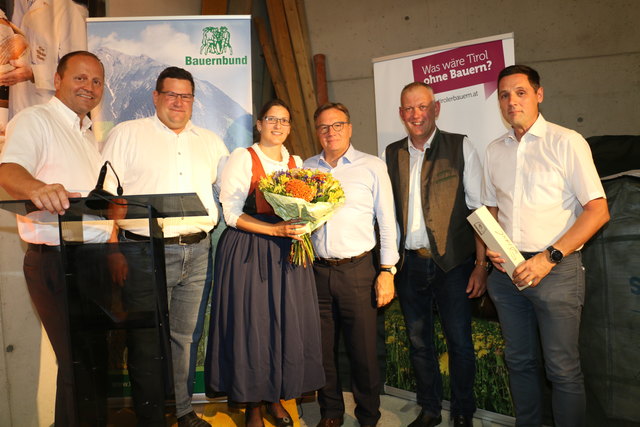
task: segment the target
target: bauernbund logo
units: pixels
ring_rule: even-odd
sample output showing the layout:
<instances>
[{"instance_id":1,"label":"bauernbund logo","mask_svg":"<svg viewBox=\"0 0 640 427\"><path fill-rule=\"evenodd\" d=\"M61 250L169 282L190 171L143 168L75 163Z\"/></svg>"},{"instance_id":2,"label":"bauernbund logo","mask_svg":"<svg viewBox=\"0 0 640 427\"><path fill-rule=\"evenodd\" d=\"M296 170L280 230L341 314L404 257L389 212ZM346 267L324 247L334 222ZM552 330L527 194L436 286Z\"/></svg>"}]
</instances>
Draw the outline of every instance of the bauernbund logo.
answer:
<instances>
[{"instance_id":1,"label":"bauernbund logo","mask_svg":"<svg viewBox=\"0 0 640 427\"><path fill-rule=\"evenodd\" d=\"M185 65L247 65L247 56L233 58L225 55L233 56L233 49L231 43L231 33L225 25L221 27L206 27L202 29L203 35L200 50L200 55L204 55L204 57L197 57L185 56Z\"/></svg>"}]
</instances>

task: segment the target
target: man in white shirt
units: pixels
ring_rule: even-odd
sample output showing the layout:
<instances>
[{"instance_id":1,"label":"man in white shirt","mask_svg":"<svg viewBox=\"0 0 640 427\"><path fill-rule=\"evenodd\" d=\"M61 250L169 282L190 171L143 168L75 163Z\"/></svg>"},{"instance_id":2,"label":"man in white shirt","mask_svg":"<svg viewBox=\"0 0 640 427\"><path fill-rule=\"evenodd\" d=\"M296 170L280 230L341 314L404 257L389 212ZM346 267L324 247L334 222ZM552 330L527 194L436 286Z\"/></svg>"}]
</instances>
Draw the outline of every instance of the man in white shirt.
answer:
<instances>
[{"instance_id":1,"label":"man in white shirt","mask_svg":"<svg viewBox=\"0 0 640 427\"><path fill-rule=\"evenodd\" d=\"M541 342L547 380L551 381L554 424L559 427L585 425L585 393L578 346L579 328L585 288L580 249L609 219L607 203L587 142L576 132L548 122L539 113L539 104L544 100L539 74L529 66L515 65L502 70L498 78L498 95L502 115L512 128L508 133L494 141L487 147L484 171L483 202L527 260L514 269L512 281L500 265L505 261L501 254L487 250L487 254L497 269L488 278L488 291L497 309L506 345L505 353L518 426L540 426L542 422L541 381L539 369L541 363L538 342ZM514 285L527 286L522 292Z\"/></svg>"},{"instance_id":2,"label":"man in white shirt","mask_svg":"<svg viewBox=\"0 0 640 427\"><path fill-rule=\"evenodd\" d=\"M100 155L91 128L91 121L87 115L100 101L103 93L104 69L97 56L85 51L68 53L61 59L54 77L55 96L47 103L27 108L15 117L7 126L7 139L0 161L0 185L15 199L30 199L40 211L17 219L21 238L29 243L24 262L24 273L30 295L53 347L58 362L55 425L78 426L73 389L73 372L69 339L68 318L64 273L60 251L57 221L57 214L63 215L70 205L68 198L86 196L95 185L100 167ZM94 230L85 240L106 241L110 230Z\"/></svg>"},{"instance_id":3,"label":"man in white shirt","mask_svg":"<svg viewBox=\"0 0 640 427\"><path fill-rule=\"evenodd\" d=\"M314 115L317 135L323 148L322 153L304 161L304 167L330 172L342 185L346 198L345 203L326 224L311 235L317 257L314 265L322 332L323 364L327 383L319 392L318 398L322 418L318 427L337 427L343 423L344 406L335 357L337 353L337 337L342 330L351 363L352 388L356 405L355 414L361 426L375 426L380 416L379 408L381 383L376 351L376 322L377 308L387 305L394 297L393 277L398 256L396 238L396 227L391 186L384 162L377 157L357 151L350 143L352 128L348 109L340 103L329 103L318 108ZM372 251L377 244L374 226L377 222L381 242L379 259Z\"/></svg>"},{"instance_id":4,"label":"man in white shirt","mask_svg":"<svg viewBox=\"0 0 640 427\"><path fill-rule=\"evenodd\" d=\"M482 170L477 152L466 136L442 131L435 126L441 105L435 98L431 87L421 82L413 82L404 87L401 93L400 117L404 123L408 136L389 145L384 152L393 188L397 219L399 223L401 260L398 264L399 272L396 278L396 288L406 323L417 387L417 402L422 408L421 413L408 427L433 427L441 423L442 382L434 339L434 321L433 304L436 304L448 344L451 379L451 417L455 427L470 427L475 409L473 390L475 374L475 359L472 339L470 298L478 297L485 292L488 264L483 243L474 233L466 218L472 210L480 207L480 197Z\"/></svg>"},{"instance_id":5,"label":"man in white shirt","mask_svg":"<svg viewBox=\"0 0 640 427\"><path fill-rule=\"evenodd\" d=\"M210 232L217 224L219 213L213 197L213 185L216 181L218 164L229 153L222 140L214 132L192 125L191 117L195 91L193 77L188 71L177 67L169 67L160 73L153 96L156 116L120 123L110 133L103 152L103 160L111 162L119 177L126 195L141 194L197 193L209 214L202 217L165 218L162 222L165 244L165 259L170 326L172 360L176 402L176 412L179 427L210 426L207 422L197 417L191 406L197 346L202 333L205 308L211 285ZM153 359L153 349L129 340L129 362L136 412L140 423L147 425L164 425L163 390L151 381L134 381L150 372L150 365L144 361ZM138 304L145 291L139 287L147 273L130 263L128 277L124 278L125 303ZM121 222L120 241L147 241L149 234L145 226ZM111 176L105 187L113 192L116 186Z\"/></svg>"}]
</instances>

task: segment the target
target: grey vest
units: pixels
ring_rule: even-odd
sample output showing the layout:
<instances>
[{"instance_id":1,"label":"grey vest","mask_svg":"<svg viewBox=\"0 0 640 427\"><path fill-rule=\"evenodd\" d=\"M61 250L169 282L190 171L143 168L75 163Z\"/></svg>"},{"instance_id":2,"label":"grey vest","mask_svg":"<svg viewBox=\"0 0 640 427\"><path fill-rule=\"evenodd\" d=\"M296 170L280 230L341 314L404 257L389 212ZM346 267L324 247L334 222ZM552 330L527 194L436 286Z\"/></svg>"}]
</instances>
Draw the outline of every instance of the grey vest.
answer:
<instances>
[{"instance_id":1,"label":"grey vest","mask_svg":"<svg viewBox=\"0 0 640 427\"><path fill-rule=\"evenodd\" d=\"M472 212L466 206L463 184L464 159L463 150L464 135L450 133L437 130L429 150L425 155L421 173L421 197L424 220L433 258L437 265L446 272L457 266L474 253L475 245L473 230L465 218ZM401 259L399 265L402 266L406 237L408 209L410 158L408 147L408 139L404 138L389 145L386 149L386 161L393 189L397 220L400 228L400 249Z\"/></svg>"}]
</instances>

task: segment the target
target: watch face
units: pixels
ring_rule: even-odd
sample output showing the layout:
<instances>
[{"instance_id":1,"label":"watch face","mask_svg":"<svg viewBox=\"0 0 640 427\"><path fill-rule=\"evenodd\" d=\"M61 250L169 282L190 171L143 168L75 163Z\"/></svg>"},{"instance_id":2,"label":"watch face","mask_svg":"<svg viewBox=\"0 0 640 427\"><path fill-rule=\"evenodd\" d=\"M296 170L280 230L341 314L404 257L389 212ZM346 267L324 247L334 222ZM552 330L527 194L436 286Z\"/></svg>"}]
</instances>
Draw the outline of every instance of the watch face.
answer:
<instances>
[{"instance_id":1,"label":"watch face","mask_svg":"<svg viewBox=\"0 0 640 427\"><path fill-rule=\"evenodd\" d=\"M556 249L552 246L551 245L548 249L551 262L559 263L563 258L563 254L560 250Z\"/></svg>"},{"instance_id":2,"label":"watch face","mask_svg":"<svg viewBox=\"0 0 640 427\"><path fill-rule=\"evenodd\" d=\"M391 266L393 267L381 268L381 271L385 271L391 273L393 275L395 275L397 271L396 267L395 266Z\"/></svg>"}]
</instances>

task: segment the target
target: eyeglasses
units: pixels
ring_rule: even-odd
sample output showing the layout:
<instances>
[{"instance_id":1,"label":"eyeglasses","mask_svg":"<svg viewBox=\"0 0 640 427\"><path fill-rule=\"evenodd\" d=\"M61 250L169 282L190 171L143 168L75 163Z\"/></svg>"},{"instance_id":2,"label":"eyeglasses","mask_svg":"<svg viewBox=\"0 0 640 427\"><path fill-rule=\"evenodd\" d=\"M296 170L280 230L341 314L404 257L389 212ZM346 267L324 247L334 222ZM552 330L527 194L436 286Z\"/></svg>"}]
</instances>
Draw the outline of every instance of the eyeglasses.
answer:
<instances>
[{"instance_id":1,"label":"eyeglasses","mask_svg":"<svg viewBox=\"0 0 640 427\"><path fill-rule=\"evenodd\" d=\"M411 114L413 113L415 109L417 109L421 112L425 112L431 107L432 103L431 103L427 105L421 105L416 107L410 106L412 107L400 107L401 112L404 114Z\"/></svg>"},{"instance_id":2,"label":"eyeglasses","mask_svg":"<svg viewBox=\"0 0 640 427\"><path fill-rule=\"evenodd\" d=\"M179 98L184 102L188 103L193 102L194 98L194 94L183 94L177 93L170 91L161 91L157 93L163 94L169 98L169 100L174 101L178 98Z\"/></svg>"},{"instance_id":3,"label":"eyeglasses","mask_svg":"<svg viewBox=\"0 0 640 427\"><path fill-rule=\"evenodd\" d=\"M279 122L282 126L290 126L291 124L291 119L289 118L280 118L273 116L267 116L263 119L267 124L274 125Z\"/></svg>"},{"instance_id":4,"label":"eyeglasses","mask_svg":"<svg viewBox=\"0 0 640 427\"><path fill-rule=\"evenodd\" d=\"M341 132L345 125L350 123L351 122L340 121L338 122L334 122L333 124L329 125L320 125L316 126L316 130L321 134L325 134L329 132L329 128L333 128L335 132Z\"/></svg>"}]
</instances>

